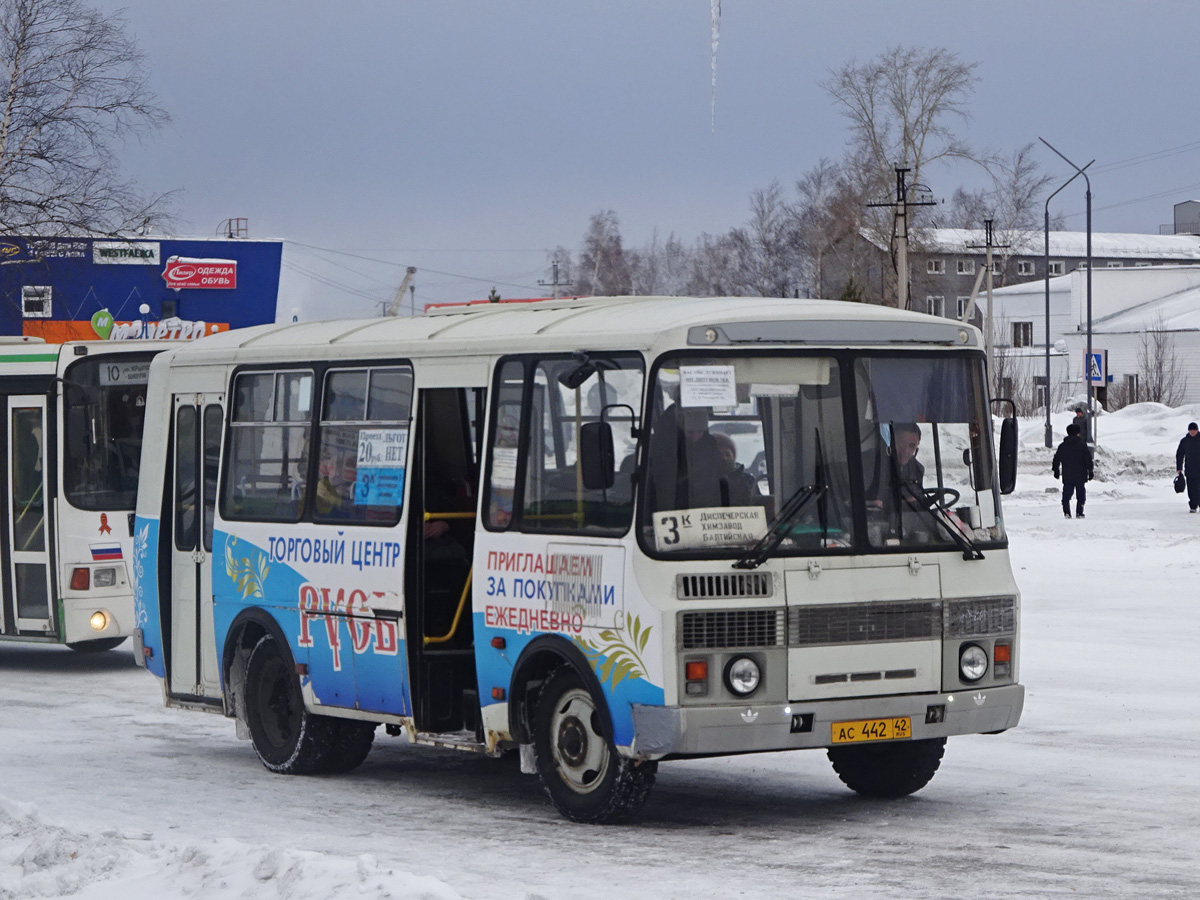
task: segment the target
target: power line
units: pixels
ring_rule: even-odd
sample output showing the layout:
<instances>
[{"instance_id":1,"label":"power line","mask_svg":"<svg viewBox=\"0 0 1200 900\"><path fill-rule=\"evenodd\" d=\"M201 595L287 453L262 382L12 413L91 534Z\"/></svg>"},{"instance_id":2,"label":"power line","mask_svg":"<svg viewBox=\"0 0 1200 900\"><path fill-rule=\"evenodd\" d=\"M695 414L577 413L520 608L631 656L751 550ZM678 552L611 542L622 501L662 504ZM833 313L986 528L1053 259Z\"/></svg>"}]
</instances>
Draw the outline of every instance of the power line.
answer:
<instances>
[{"instance_id":1,"label":"power line","mask_svg":"<svg viewBox=\"0 0 1200 900\"><path fill-rule=\"evenodd\" d=\"M431 273L461 280L518 288L524 290L537 290L533 285L508 282L492 278L484 278L434 269L422 266L420 269L422 273ZM321 252L330 253L389 266L407 267L407 263L399 263L392 261L334 249L321 247L298 241L289 241L298 246Z\"/></svg>"}]
</instances>

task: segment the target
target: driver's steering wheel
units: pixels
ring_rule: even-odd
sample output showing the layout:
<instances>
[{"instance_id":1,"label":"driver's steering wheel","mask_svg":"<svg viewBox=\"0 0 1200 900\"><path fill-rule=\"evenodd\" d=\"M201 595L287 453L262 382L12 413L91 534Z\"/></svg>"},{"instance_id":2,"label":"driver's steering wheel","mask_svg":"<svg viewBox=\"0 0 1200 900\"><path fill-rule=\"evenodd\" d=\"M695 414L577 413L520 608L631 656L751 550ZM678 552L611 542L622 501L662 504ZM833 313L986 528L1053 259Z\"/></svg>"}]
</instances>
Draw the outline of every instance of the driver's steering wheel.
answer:
<instances>
[{"instance_id":1,"label":"driver's steering wheel","mask_svg":"<svg viewBox=\"0 0 1200 900\"><path fill-rule=\"evenodd\" d=\"M923 488L923 497L931 508L946 510L952 508L961 498L960 492L951 488L935 488Z\"/></svg>"}]
</instances>

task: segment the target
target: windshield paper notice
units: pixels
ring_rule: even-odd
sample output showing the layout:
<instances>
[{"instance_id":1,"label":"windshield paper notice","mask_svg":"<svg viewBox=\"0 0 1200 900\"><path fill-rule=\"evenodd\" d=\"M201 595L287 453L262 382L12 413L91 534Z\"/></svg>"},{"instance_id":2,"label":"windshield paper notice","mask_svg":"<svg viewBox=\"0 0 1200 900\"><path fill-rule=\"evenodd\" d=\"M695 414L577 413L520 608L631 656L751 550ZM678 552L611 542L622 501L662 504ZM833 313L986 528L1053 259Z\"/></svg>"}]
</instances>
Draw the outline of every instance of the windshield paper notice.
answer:
<instances>
[{"instance_id":1,"label":"windshield paper notice","mask_svg":"<svg viewBox=\"0 0 1200 900\"><path fill-rule=\"evenodd\" d=\"M655 547L660 551L686 550L747 546L766 535L766 511L760 506L718 507L660 511L654 515Z\"/></svg>"},{"instance_id":2,"label":"windshield paper notice","mask_svg":"<svg viewBox=\"0 0 1200 900\"><path fill-rule=\"evenodd\" d=\"M732 408L737 406L736 376L734 366L680 366L680 405L685 408L696 407Z\"/></svg>"}]
</instances>

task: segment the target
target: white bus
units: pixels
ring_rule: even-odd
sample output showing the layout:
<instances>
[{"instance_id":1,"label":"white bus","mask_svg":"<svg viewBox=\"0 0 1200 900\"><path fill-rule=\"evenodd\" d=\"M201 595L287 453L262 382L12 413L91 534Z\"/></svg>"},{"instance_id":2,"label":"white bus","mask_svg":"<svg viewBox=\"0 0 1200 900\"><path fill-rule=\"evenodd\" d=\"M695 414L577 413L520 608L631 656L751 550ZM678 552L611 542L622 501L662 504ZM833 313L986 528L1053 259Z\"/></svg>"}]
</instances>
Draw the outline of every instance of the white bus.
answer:
<instances>
[{"instance_id":1,"label":"white bus","mask_svg":"<svg viewBox=\"0 0 1200 900\"><path fill-rule=\"evenodd\" d=\"M263 326L203 339L160 355L151 367L148 432L135 525L136 654L163 683L165 703L233 716L268 770L292 774L348 771L364 761L378 725L413 742L490 754L519 750L523 770L538 773L557 810L574 821L624 819L645 801L661 759L805 748L825 748L842 781L864 795L900 797L924 786L938 767L948 735L1001 732L1018 724L1025 691L1018 681L1019 596L1011 571L999 495L1015 477L1015 420L1005 420L996 463L980 333L953 321L873 306L823 301L625 297L447 308L421 317Z\"/></svg>"},{"instance_id":2,"label":"white bus","mask_svg":"<svg viewBox=\"0 0 1200 900\"><path fill-rule=\"evenodd\" d=\"M4 407L0 436L0 452L5 463L0 516L3 537L0 618L0 640L63 643L80 651L109 650L127 638L134 628L132 582L127 563L132 557L133 512L137 488L149 363L162 342L78 342L50 345L36 338L0 338L0 393Z\"/></svg>"}]
</instances>

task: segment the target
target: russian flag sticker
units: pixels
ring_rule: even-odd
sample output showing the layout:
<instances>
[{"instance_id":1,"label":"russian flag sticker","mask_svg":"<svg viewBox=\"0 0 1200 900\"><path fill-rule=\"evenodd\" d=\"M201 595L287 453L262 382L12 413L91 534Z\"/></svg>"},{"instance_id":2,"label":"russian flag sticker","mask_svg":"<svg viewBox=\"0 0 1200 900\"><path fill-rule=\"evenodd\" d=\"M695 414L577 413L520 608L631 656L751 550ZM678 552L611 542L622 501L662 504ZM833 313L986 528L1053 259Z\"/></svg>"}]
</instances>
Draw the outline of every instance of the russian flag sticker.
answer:
<instances>
[{"instance_id":1,"label":"russian flag sticker","mask_svg":"<svg viewBox=\"0 0 1200 900\"><path fill-rule=\"evenodd\" d=\"M118 543L104 544L89 544L93 561L119 560L123 558L121 547Z\"/></svg>"}]
</instances>

